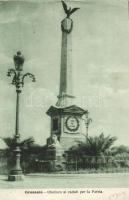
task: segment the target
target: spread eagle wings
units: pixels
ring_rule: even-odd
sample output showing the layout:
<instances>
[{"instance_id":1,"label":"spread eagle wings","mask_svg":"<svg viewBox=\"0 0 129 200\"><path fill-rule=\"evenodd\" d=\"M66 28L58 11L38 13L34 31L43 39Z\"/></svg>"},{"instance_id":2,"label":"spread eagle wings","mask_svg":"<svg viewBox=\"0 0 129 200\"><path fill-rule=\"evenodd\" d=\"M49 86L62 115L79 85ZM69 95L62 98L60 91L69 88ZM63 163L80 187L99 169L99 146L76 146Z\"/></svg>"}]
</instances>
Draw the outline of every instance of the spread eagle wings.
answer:
<instances>
[{"instance_id":1,"label":"spread eagle wings","mask_svg":"<svg viewBox=\"0 0 129 200\"><path fill-rule=\"evenodd\" d=\"M70 15L76 11L77 10L81 8L73 8L71 11L71 7L69 10L65 2L63 1L61 1L64 9L65 13Z\"/></svg>"},{"instance_id":2,"label":"spread eagle wings","mask_svg":"<svg viewBox=\"0 0 129 200\"><path fill-rule=\"evenodd\" d=\"M71 14L75 12L77 10L81 8L73 8L70 13Z\"/></svg>"},{"instance_id":3,"label":"spread eagle wings","mask_svg":"<svg viewBox=\"0 0 129 200\"><path fill-rule=\"evenodd\" d=\"M67 11L68 11L66 3L63 1L61 1L65 12L67 15Z\"/></svg>"}]
</instances>

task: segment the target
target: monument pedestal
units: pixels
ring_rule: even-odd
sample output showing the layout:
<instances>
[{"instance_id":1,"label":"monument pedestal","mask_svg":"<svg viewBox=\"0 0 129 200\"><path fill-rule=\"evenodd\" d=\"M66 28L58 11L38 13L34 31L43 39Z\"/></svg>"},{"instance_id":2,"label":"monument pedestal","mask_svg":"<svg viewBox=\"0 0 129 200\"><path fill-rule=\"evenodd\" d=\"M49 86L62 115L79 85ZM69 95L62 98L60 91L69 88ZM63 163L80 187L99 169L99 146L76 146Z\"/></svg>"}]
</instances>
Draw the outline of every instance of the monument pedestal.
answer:
<instances>
[{"instance_id":1,"label":"monument pedestal","mask_svg":"<svg viewBox=\"0 0 129 200\"><path fill-rule=\"evenodd\" d=\"M55 134L60 144L64 151L68 151L70 147L75 146L78 142L78 141L82 142L85 141L85 137L82 133L83 126L84 120L83 122L82 116L86 114L88 111L81 108L75 105L73 105L71 106L62 108L58 107L51 106L47 112L47 113L51 118L51 135Z\"/></svg>"},{"instance_id":2,"label":"monument pedestal","mask_svg":"<svg viewBox=\"0 0 129 200\"><path fill-rule=\"evenodd\" d=\"M64 151L61 146L58 140L57 141L57 136L53 134L50 138L51 142L52 143L48 144L48 147L46 152L46 156L48 161L48 165L49 171L59 171L63 170L64 167L63 164L64 159L63 156Z\"/></svg>"}]
</instances>

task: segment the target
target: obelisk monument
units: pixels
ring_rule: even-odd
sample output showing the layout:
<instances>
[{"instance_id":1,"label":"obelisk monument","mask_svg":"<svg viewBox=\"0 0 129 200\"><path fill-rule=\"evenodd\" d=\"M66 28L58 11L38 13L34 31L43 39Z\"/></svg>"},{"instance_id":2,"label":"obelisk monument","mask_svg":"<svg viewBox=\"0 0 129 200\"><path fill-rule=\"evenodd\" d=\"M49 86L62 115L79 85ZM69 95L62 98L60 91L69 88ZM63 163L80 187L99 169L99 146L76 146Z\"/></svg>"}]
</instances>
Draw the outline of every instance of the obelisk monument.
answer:
<instances>
[{"instance_id":1,"label":"obelisk monument","mask_svg":"<svg viewBox=\"0 0 129 200\"><path fill-rule=\"evenodd\" d=\"M60 82L58 100L56 106L52 106L48 109L47 113L51 118L51 136L47 139L47 143L50 148L53 140L53 136L56 135L58 141L63 150L66 151L72 146L78 143L76 142L79 141L84 141L85 139L84 135L82 133L82 116L87 113L87 110L85 110L75 105L73 105L72 100L74 98L72 88L73 88L72 83L72 73L73 75L72 68L72 39L73 21L70 17L72 13L73 13L80 8L68 8L64 1L62 1L63 8L66 14L66 17L62 20L61 25L62 37L61 52L61 56L60 77ZM58 150L60 148L57 148L57 152Z\"/></svg>"},{"instance_id":2,"label":"obelisk monument","mask_svg":"<svg viewBox=\"0 0 129 200\"><path fill-rule=\"evenodd\" d=\"M61 107L65 107L71 105L72 103L72 99L74 98L73 94L72 73L72 37L73 21L70 17L70 15L78 9L80 8L75 8L71 9L70 7L68 10L67 6L63 0L62 3L65 12L67 16L63 19L61 23L62 37L61 56L61 60L60 79L60 85L58 99L57 106Z\"/></svg>"}]
</instances>

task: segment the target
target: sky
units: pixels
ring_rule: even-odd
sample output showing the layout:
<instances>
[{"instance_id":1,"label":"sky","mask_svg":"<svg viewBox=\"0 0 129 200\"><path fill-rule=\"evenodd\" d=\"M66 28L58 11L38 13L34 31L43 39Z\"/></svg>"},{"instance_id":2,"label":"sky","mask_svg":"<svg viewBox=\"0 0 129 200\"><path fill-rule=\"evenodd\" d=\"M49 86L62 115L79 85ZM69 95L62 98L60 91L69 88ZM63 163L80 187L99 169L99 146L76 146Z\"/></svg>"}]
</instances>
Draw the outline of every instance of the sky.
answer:
<instances>
[{"instance_id":1,"label":"sky","mask_svg":"<svg viewBox=\"0 0 129 200\"><path fill-rule=\"evenodd\" d=\"M98 135L103 132L106 135L116 136L118 138L116 145L124 144L128 146L129 136L129 46L129 25L127 0L94 0L72 1L68 0L68 5L72 7L80 7L80 10L71 16L74 22L72 34L72 54L74 95L76 95L75 104L85 109L89 110L92 121L89 127L89 135L93 136ZM21 139L33 136L38 144L42 145L46 143L46 138L50 136L50 119L46 112L50 106L56 104L59 91L60 60L61 56L61 31L60 24L65 15L60 1L36 1L0 1L0 137L12 137L15 133L15 118L16 96L15 87L11 84L11 79L6 76L8 69L14 67L13 56L19 49L25 57L24 69L24 73L29 72L35 75L37 83L33 83L27 78L21 95L20 110L20 129Z\"/></svg>"}]
</instances>

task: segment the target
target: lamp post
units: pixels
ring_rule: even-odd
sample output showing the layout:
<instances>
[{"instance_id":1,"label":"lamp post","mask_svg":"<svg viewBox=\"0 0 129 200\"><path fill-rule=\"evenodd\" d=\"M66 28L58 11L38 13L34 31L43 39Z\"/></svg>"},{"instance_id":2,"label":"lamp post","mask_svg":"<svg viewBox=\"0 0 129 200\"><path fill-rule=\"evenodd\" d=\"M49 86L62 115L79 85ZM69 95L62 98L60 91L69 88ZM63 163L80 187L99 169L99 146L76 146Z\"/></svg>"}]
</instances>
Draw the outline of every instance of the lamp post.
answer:
<instances>
[{"instance_id":1,"label":"lamp post","mask_svg":"<svg viewBox=\"0 0 129 200\"><path fill-rule=\"evenodd\" d=\"M92 121L91 117L90 119L88 115L90 114L89 113L87 110L87 113L85 115L85 120L84 118L86 129L86 138L88 138L88 132L89 126Z\"/></svg>"},{"instance_id":2,"label":"lamp post","mask_svg":"<svg viewBox=\"0 0 129 200\"><path fill-rule=\"evenodd\" d=\"M14 166L9 173L8 178L9 181L18 181L23 179L23 175L20 163L21 152L20 147L20 141L19 124L19 113L20 99L20 95L22 91L22 87L24 86L24 81L26 77L28 77L32 79L32 82L35 82L35 77L34 75L30 73L22 74L23 69L23 65L25 60L23 56L19 50L16 55L15 54L13 60L14 58L15 69L12 68L8 70L7 75L7 76L11 77L12 76L13 78L11 83L16 87L16 118L15 135L14 137L15 141L15 147L13 151L14 159L15 161Z\"/></svg>"}]
</instances>

